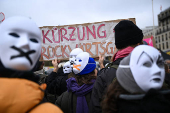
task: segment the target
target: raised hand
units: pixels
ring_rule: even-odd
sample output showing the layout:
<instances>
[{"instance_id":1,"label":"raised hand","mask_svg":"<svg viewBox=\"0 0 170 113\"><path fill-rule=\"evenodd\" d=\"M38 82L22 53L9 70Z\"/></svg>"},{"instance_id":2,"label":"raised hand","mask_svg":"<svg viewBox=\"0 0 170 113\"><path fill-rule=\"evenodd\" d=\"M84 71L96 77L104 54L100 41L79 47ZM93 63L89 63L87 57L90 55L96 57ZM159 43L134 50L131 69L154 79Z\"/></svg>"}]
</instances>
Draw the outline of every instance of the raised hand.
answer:
<instances>
[{"instance_id":1,"label":"raised hand","mask_svg":"<svg viewBox=\"0 0 170 113\"><path fill-rule=\"evenodd\" d=\"M99 55L99 61L100 69L104 68L103 61L104 63L104 57L101 55Z\"/></svg>"},{"instance_id":2,"label":"raised hand","mask_svg":"<svg viewBox=\"0 0 170 113\"><path fill-rule=\"evenodd\" d=\"M57 58L53 60L52 59L52 64L54 67L54 68L53 72L57 72L58 70L58 65Z\"/></svg>"}]
</instances>

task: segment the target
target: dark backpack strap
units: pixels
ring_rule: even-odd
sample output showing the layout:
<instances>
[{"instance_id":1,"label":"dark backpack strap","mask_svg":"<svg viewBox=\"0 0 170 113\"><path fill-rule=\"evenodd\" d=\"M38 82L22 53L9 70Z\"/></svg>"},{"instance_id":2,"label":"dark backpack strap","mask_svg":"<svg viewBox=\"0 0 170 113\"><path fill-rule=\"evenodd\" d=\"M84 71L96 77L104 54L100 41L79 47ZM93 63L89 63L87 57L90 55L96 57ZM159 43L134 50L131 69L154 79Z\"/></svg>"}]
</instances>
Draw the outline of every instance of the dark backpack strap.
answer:
<instances>
[{"instance_id":1,"label":"dark backpack strap","mask_svg":"<svg viewBox=\"0 0 170 113\"><path fill-rule=\"evenodd\" d=\"M110 68L113 68L117 69L118 67L118 65L111 65Z\"/></svg>"},{"instance_id":2,"label":"dark backpack strap","mask_svg":"<svg viewBox=\"0 0 170 113\"><path fill-rule=\"evenodd\" d=\"M117 71L118 65L112 65L111 68L115 68ZM116 77L115 77L112 82L116 81L117 80Z\"/></svg>"},{"instance_id":3,"label":"dark backpack strap","mask_svg":"<svg viewBox=\"0 0 170 113\"><path fill-rule=\"evenodd\" d=\"M110 63L104 68L107 68L112 67L110 66L114 64Z\"/></svg>"},{"instance_id":4,"label":"dark backpack strap","mask_svg":"<svg viewBox=\"0 0 170 113\"><path fill-rule=\"evenodd\" d=\"M118 67L118 65L114 65L113 63L109 63L105 68L113 68L117 69Z\"/></svg>"},{"instance_id":5,"label":"dark backpack strap","mask_svg":"<svg viewBox=\"0 0 170 113\"><path fill-rule=\"evenodd\" d=\"M114 65L111 63L110 63L107 68L109 67L110 68L115 68L117 71L117 69L119 65ZM115 77L112 82L113 82L117 80L116 77Z\"/></svg>"}]
</instances>

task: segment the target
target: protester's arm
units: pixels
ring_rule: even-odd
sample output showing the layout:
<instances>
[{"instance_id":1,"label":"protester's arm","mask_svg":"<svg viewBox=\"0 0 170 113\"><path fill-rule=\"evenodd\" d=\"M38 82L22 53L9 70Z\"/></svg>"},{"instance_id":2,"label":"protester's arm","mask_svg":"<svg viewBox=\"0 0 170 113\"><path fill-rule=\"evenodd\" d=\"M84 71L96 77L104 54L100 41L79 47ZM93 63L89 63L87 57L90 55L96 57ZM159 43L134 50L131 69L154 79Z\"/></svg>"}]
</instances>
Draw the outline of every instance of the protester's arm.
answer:
<instances>
[{"instance_id":1,"label":"protester's arm","mask_svg":"<svg viewBox=\"0 0 170 113\"><path fill-rule=\"evenodd\" d=\"M57 59L53 59L55 60L52 60L52 65L53 63L54 68L53 72L57 72L58 70L58 64Z\"/></svg>"},{"instance_id":2,"label":"protester's arm","mask_svg":"<svg viewBox=\"0 0 170 113\"><path fill-rule=\"evenodd\" d=\"M50 82L51 84L52 79L53 81L57 75L57 73L56 73L58 70L58 66L57 59L53 59L55 60L52 60L52 62L54 69L50 75L48 76L47 81L47 86Z\"/></svg>"},{"instance_id":3,"label":"protester's arm","mask_svg":"<svg viewBox=\"0 0 170 113\"><path fill-rule=\"evenodd\" d=\"M47 77L47 91L52 94L54 94L55 90L54 92L54 88L57 82L56 83L56 78L58 75L57 70L58 72L58 66L57 59L53 60L52 59L52 63L54 67L54 69L51 74Z\"/></svg>"},{"instance_id":4,"label":"protester's arm","mask_svg":"<svg viewBox=\"0 0 170 113\"><path fill-rule=\"evenodd\" d=\"M61 108L61 104L64 93L62 93L57 99L55 102L55 106L56 105Z\"/></svg>"},{"instance_id":5,"label":"protester's arm","mask_svg":"<svg viewBox=\"0 0 170 113\"><path fill-rule=\"evenodd\" d=\"M54 87L55 89L56 83L57 83L56 78L58 75L57 73L53 72L47 77L47 89L46 89L49 93L54 94L55 92Z\"/></svg>"},{"instance_id":6,"label":"protester's arm","mask_svg":"<svg viewBox=\"0 0 170 113\"><path fill-rule=\"evenodd\" d=\"M101 55L99 55L99 61L100 69L105 68L103 64L104 60L104 57Z\"/></svg>"},{"instance_id":7,"label":"protester's arm","mask_svg":"<svg viewBox=\"0 0 170 113\"><path fill-rule=\"evenodd\" d=\"M55 103L56 106L57 104L58 108L59 106L61 110L65 113L72 113L70 106L74 103L71 103L72 94L71 96L67 91L63 93L57 98L57 99Z\"/></svg>"}]
</instances>

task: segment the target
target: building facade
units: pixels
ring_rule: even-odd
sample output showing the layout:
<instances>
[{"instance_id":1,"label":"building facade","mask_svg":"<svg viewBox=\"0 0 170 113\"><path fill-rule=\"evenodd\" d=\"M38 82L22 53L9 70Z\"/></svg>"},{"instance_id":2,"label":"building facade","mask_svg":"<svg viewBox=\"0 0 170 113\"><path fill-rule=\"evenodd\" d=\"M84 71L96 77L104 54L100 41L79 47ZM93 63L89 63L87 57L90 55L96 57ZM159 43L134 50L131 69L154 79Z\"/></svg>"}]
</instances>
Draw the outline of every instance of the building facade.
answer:
<instances>
[{"instance_id":1,"label":"building facade","mask_svg":"<svg viewBox=\"0 0 170 113\"><path fill-rule=\"evenodd\" d=\"M170 6L169 8L161 12L158 16L158 26L155 27L155 39L157 48L161 49L162 51L166 52L170 51ZM154 35L153 33L153 29L152 27L154 26L149 26L151 27L145 27L147 28L143 29L143 32L144 36Z\"/></svg>"}]
</instances>

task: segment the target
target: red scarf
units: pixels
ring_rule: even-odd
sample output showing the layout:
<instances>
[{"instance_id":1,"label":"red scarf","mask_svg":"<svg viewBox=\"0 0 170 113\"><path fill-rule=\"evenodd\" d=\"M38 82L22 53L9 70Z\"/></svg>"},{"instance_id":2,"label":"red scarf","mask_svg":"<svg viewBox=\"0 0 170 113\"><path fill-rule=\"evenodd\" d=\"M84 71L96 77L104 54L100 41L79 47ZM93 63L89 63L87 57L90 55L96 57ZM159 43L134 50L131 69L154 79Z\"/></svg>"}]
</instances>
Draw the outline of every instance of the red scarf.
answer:
<instances>
[{"instance_id":1,"label":"red scarf","mask_svg":"<svg viewBox=\"0 0 170 113\"><path fill-rule=\"evenodd\" d=\"M126 48L118 51L115 53L112 60L113 62L119 58L125 57L129 55L134 48L130 46Z\"/></svg>"}]
</instances>

